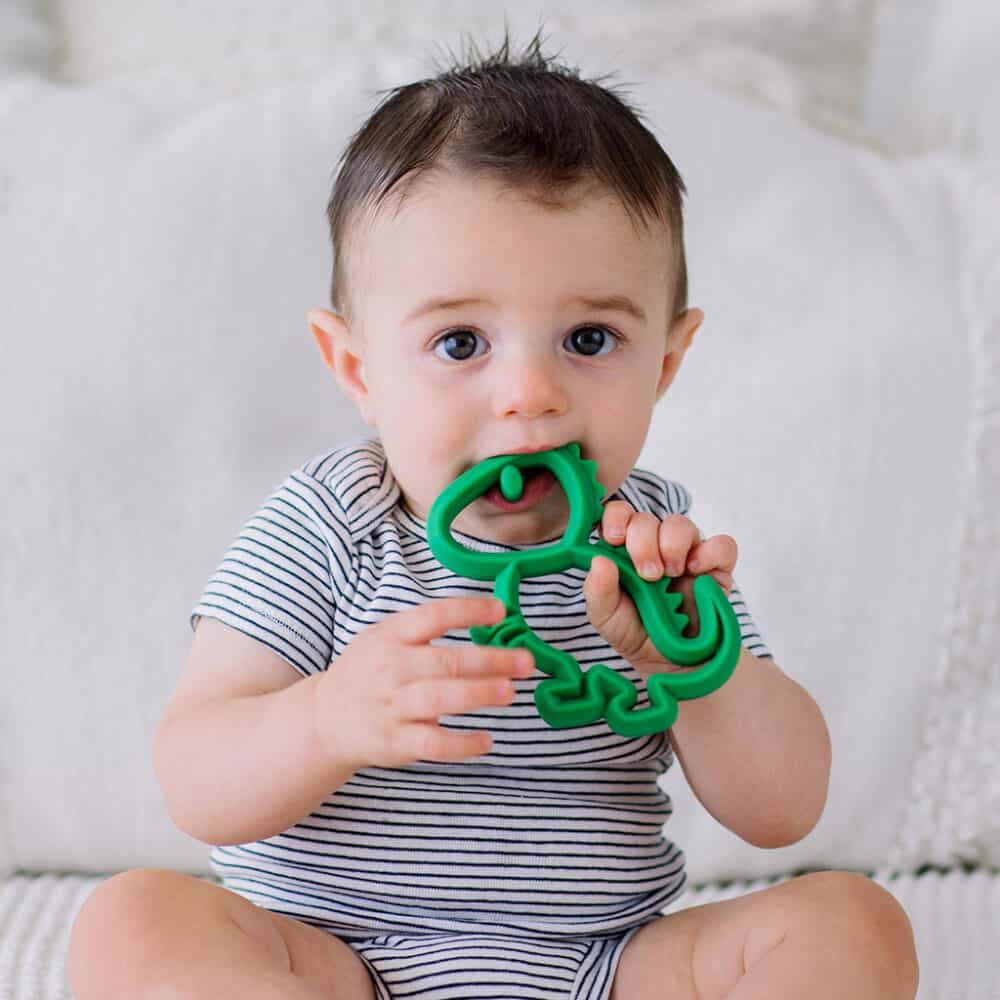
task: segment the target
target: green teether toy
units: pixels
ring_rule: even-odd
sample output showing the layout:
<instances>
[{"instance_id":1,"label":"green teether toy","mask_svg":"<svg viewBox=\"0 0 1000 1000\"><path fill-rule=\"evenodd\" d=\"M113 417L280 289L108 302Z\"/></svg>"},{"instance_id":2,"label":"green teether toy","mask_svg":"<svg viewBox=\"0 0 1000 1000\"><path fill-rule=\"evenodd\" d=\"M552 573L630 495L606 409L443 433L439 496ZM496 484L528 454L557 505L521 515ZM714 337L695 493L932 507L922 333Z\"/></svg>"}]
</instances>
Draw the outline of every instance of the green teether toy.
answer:
<instances>
[{"instance_id":1,"label":"green teether toy","mask_svg":"<svg viewBox=\"0 0 1000 1000\"><path fill-rule=\"evenodd\" d=\"M590 530L602 518L604 489L596 477L596 462L581 459L579 443L573 442L551 451L497 456L484 460L462 474L441 492L430 510L427 523L428 540L435 558L454 572L476 580L495 580L494 593L508 609L505 619L492 626L473 626L469 632L475 644L529 648L539 669L550 677L536 687L535 700L541 718L554 729L579 726L605 719L612 730L629 738L666 730L676 721L679 700L697 698L718 689L731 675L741 652L741 635L738 620L724 591L710 575L696 577L692 590L700 622L699 634L688 639L681 636L690 619L679 609L684 596L666 591L672 578L650 582L639 577L623 544L615 547L603 540L589 541ZM617 564L621 586L628 591L656 649L672 663L699 668L681 673L655 673L645 681L651 706L633 711L638 692L628 678L603 664L594 664L584 673L575 658L541 640L526 624L519 606L519 581L575 567L588 570L594 555L605 555ZM491 553L469 550L454 540L451 525L464 508L498 483L502 493L510 502L521 498L523 486L522 469L542 467L552 471L568 497L570 512L566 530L560 542L535 550Z\"/></svg>"}]
</instances>

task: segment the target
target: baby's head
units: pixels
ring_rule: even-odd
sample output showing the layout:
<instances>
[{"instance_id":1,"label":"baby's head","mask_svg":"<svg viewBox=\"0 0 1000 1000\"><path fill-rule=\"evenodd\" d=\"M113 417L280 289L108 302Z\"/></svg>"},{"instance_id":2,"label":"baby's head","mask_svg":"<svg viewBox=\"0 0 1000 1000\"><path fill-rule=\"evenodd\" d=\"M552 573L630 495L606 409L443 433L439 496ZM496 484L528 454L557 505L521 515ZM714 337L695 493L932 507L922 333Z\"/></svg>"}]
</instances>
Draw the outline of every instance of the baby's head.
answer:
<instances>
[{"instance_id":1,"label":"baby's head","mask_svg":"<svg viewBox=\"0 0 1000 1000\"><path fill-rule=\"evenodd\" d=\"M667 154L621 97L540 55L537 35L519 58L511 57L507 38L495 53L392 91L351 140L343 156L328 208L334 252L332 310L312 309L308 321L328 367L379 437L410 512L424 519L440 491L464 470L490 456L580 442L583 456L597 461L598 478L610 493L621 485L641 452L655 403L670 384L704 315L688 307L682 216L683 182ZM463 511L454 526L476 536L510 544L534 543L560 536L569 512L562 490L555 488L511 511L482 498Z\"/></svg>"}]
</instances>

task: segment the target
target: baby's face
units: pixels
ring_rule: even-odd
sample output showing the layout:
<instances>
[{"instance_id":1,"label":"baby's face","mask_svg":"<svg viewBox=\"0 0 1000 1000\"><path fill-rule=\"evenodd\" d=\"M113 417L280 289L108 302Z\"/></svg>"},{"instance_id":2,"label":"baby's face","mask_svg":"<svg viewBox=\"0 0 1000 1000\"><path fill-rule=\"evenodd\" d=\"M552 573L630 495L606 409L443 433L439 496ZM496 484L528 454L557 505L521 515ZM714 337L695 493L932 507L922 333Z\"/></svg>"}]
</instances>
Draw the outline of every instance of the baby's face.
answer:
<instances>
[{"instance_id":1,"label":"baby's face","mask_svg":"<svg viewBox=\"0 0 1000 1000\"><path fill-rule=\"evenodd\" d=\"M624 481L641 451L656 400L671 380L703 315L693 308L672 323L668 276L675 272L669 242L661 229L637 230L616 196L599 189L565 207L546 208L495 181L438 171L421 178L401 204L388 203L358 232L347 269L353 310L350 329L337 315L320 309L309 313L313 332L344 391L356 401L366 422L377 429L409 510L424 520L439 493L466 469L488 457L514 451L547 449L578 440L584 458L596 460L599 480L609 494ZM479 537L516 545L560 536L569 515L565 493L556 485L538 499L510 511L483 497L465 508L454 527Z\"/></svg>"}]
</instances>

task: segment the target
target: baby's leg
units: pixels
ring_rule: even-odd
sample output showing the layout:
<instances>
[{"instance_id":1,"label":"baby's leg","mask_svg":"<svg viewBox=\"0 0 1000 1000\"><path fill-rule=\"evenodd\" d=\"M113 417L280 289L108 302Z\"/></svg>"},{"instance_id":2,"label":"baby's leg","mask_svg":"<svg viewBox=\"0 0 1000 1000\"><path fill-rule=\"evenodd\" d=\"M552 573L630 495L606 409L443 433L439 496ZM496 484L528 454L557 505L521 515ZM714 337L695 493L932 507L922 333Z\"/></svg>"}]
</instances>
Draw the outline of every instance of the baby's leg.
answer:
<instances>
[{"instance_id":1,"label":"baby's leg","mask_svg":"<svg viewBox=\"0 0 1000 1000\"><path fill-rule=\"evenodd\" d=\"M85 902L72 927L67 968L74 1000L137 1000L182 997L186 1000L339 1000L373 1000L374 992L366 966L350 946L320 929L261 908L223 887L169 870L139 869L122 873L99 885Z\"/></svg>"},{"instance_id":2,"label":"baby's leg","mask_svg":"<svg viewBox=\"0 0 1000 1000\"><path fill-rule=\"evenodd\" d=\"M833 871L804 875L736 898L677 910L644 926L625 944L609 1000L772 1000L779 996L816 1000L914 1000L919 974L912 929L904 910L889 892L860 874Z\"/></svg>"}]
</instances>

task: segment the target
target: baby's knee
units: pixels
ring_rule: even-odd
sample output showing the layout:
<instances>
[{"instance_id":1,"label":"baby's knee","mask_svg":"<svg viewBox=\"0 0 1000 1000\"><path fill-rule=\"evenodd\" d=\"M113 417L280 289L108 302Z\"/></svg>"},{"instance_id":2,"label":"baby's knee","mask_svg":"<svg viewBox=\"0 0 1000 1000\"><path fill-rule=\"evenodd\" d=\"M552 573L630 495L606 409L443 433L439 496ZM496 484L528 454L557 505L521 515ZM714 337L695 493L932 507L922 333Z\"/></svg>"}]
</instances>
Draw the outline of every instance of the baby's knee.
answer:
<instances>
[{"instance_id":1,"label":"baby's knee","mask_svg":"<svg viewBox=\"0 0 1000 1000\"><path fill-rule=\"evenodd\" d=\"M899 901L886 889L862 874L842 871L830 871L804 876L813 880L819 903L829 908L829 912L837 914L838 921L858 947L867 950L875 969L883 973L900 997L913 998L920 974L913 929L908 916Z\"/></svg>"},{"instance_id":2,"label":"baby's knee","mask_svg":"<svg viewBox=\"0 0 1000 1000\"><path fill-rule=\"evenodd\" d=\"M111 1000L118 997L135 997L137 984L142 981L149 956L150 945L156 934L150 933L157 910L162 911L165 896L182 880L189 878L173 871L156 869L134 869L117 874L98 885L84 902L72 925L67 956L67 975L74 1000Z\"/></svg>"},{"instance_id":3,"label":"baby's knee","mask_svg":"<svg viewBox=\"0 0 1000 1000\"><path fill-rule=\"evenodd\" d=\"M901 996L912 997L916 994L919 976L919 966L913 928L905 909L888 890L863 876L859 876L868 887L860 889L865 895L865 903L882 948L882 954L888 967L894 971L896 980L901 988Z\"/></svg>"}]
</instances>

